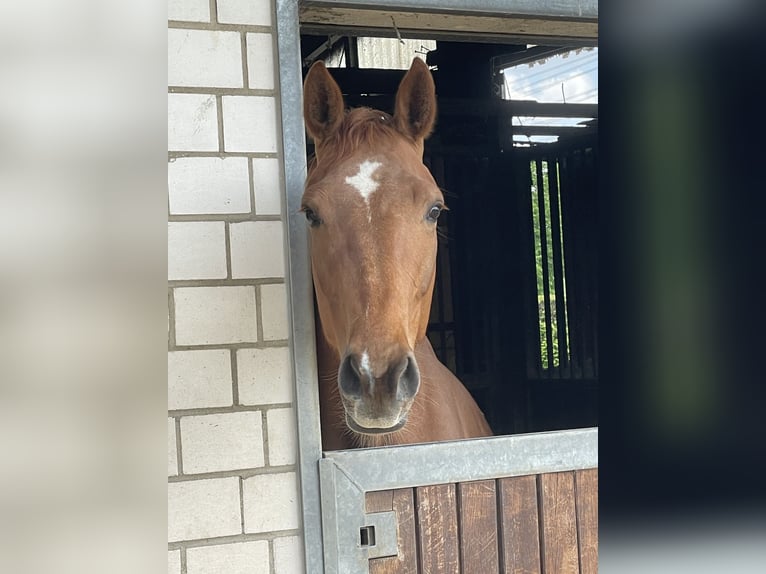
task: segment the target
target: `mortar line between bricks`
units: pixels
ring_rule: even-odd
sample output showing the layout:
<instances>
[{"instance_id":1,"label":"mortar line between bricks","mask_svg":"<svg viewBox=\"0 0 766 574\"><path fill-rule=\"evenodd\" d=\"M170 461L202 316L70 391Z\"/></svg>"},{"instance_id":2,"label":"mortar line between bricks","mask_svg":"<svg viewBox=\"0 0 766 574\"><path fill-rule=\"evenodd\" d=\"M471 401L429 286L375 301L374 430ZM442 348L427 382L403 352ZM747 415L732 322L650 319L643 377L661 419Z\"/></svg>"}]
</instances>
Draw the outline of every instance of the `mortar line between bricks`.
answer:
<instances>
[{"instance_id":1,"label":"mortar line between bricks","mask_svg":"<svg viewBox=\"0 0 766 574\"><path fill-rule=\"evenodd\" d=\"M248 166L248 176L250 197L251 207L250 211L252 220L258 220L262 217L267 217L265 216L259 216L258 213L256 203L255 192L254 171L253 158L248 158L247 162ZM277 216L281 219L281 215Z\"/></svg>"},{"instance_id":2,"label":"mortar line between bricks","mask_svg":"<svg viewBox=\"0 0 766 574\"><path fill-rule=\"evenodd\" d=\"M183 574L187 574L188 569L187 564L187 560L186 547L182 547L178 550L180 551L180 555L181 573Z\"/></svg>"},{"instance_id":3,"label":"mortar line between bricks","mask_svg":"<svg viewBox=\"0 0 766 574\"><path fill-rule=\"evenodd\" d=\"M185 548L193 548L216 545L221 545L242 542L255 541L259 541L263 540L268 541L278 538L294 536L300 536L301 532L300 529L290 529L292 530L273 531L265 533L249 533L216 537L180 541L168 542L168 549L170 551Z\"/></svg>"},{"instance_id":4,"label":"mortar line between bricks","mask_svg":"<svg viewBox=\"0 0 766 574\"><path fill-rule=\"evenodd\" d=\"M264 456L264 464L268 467L270 467L269 439L267 410L261 410L262 428L262 433Z\"/></svg>"},{"instance_id":5,"label":"mortar line between bricks","mask_svg":"<svg viewBox=\"0 0 766 574\"><path fill-rule=\"evenodd\" d=\"M168 20L168 28L173 29L181 29L205 31L229 31L259 33L274 33L274 29L272 26L252 24L237 24L214 22L199 22L175 20ZM215 3L215 0L211 0L211 4ZM214 15L211 11L211 17Z\"/></svg>"},{"instance_id":6,"label":"mortar line between bricks","mask_svg":"<svg viewBox=\"0 0 766 574\"><path fill-rule=\"evenodd\" d=\"M246 96L269 97L275 97L275 90L243 87L224 87L202 86L168 86L168 94L212 95L223 96Z\"/></svg>"},{"instance_id":7,"label":"mortar line between bricks","mask_svg":"<svg viewBox=\"0 0 766 574\"><path fill-rule=\"evenodd\" d=\"M176 346L175 312L174 291L172 287L168 289L168 346L170 350Z\"/></svg>"},{"instance_id":8,"label":"mortar line between bricks","mask_svg":"<svg viewBox=\"0 0 766 574\"><path fill-rule=\"evenodd\" d=\"M174 417L174 423L176 435L177 464L177 476L183 476L184 472L183 471L182 443L181 437L180 416L178 417Z\"/></svg>"},{"instance_id":9,"label":"mortar line between bricks","mask_svg":"<svg viewBox=\"0 0 766 574\"><path fill-rule=\"evenodd\" d=\"M232 397L233 407L239 407L238 375L238 366L237 351L234 349L230 349L230 365L231 369L232 391Z\"/></svg>"},{"instance_id":10,"label":"mortar line between bricks","mask_svg":"<svg viewBox=\"0 0 766 574\"><path fill-rule=\"evenodd\" d=\"M279 348L285 347L289 345L288 339L281 339L279 340L272 340L256 342L220 343L209 344L175 345L168 350L172 351L216 350L227 349L256 349Z\"/></svg>"},{"instance_id":11,"label":"mortar line between bricks","mask_svg":"<svg viewBox=\"0 0 766 574\"><path fill-rule=\"evenodd\" d=\"M290 408L294 407L292 403L266 403L268 404L250 405L239 405L220 407L205 407L186 409L176 409L168 411L168 417L179 417L203 415L218 414L224 414L242 412L250 412Z\"/></svg>"},{"instance_id":12,"label":"mortar line between bricks","mask_svg":"<svg viewBox=\"0 0 766 574\"><path fill-rule=\"evenodd\" d=\"M216 471L210 472L179 475L180 476L168 476L168 482L169 484L190 482L204 480L228 478L233 478L237 477L245 479L256 476L287 473L296 471L296 465L287 465L241 469Z\"/></svg>"},{"instance_id":13,"label":"mortar line between bricks","mask_svg":"<svg viewBox=\"0 0 766 574\"><path fill-rule=\"evenodd\" d=\"M240 475L239 480L239 493L240 511L241 533L245 535L245 525L244 504L243 483L243 479Z\"/></svg>"},{"instance_id":14,"label":"mortar line between bricks","mask_svg":"<svg viewBox=\"0 0 766 574\"><path fill-rule=\"evenodd\" d=\"M264 341L263 321L262 316L263 309L262 306L262 294L260 285L255 285L256 309L256 317L257 337L258 341Z\"/></svg>"},{"instance_id":15,"label":"mortar line between bricks","mask_svg":"<svg viewBox=\"0 0 766 574\"><path fill-rule=\"evenodd\" d=\"M232 274L232 263L231 248L230 225L230 221L224 221L225 225L225 247L226 277L227 281L231 281L233 277Z\"/></svg>"},{"instance_id":16,"label":"mortar line between bricks","mask_svg":"<svg viewBox=\"0 0 766 574\"><path fill-rule=\"evenodd\" d=\"M225 159L228 157L239 157L260 158L279 159L278 153L274 152L250 152L230 151L222 152L209 150L203 151L196 151L168 150L168 161L171 162L180 158L216 158Z\"/></svg>"},{"instance_id":17,"label":"mortar line between bricks","mask_svg":"<svg viewBox=\"0 0 766 574\"><path fill-rule=\"evenodd\" d=\"M285 283L285 279L277 276L272 278L229 279L181 279L169 280L168 283L172 288L197 287L249 287L257 285L280 285Z\"/></svg>"},{"instance_id":18,"label":"mortar line between bricks","mask_svg":"<svg viewBox=\"0 0 766 574\"><path fill-rule=\"evenodd\" d=\"M223 116L222 95L216 93L215 98L216 98L217 116L218 134L219 142L219 153L224 153L225 149L224 140L224 133Z\"/></svg>"},{"instance_id":19,"label":"mortar line between bricks","mask_svg":"<svg viewBox=\"0 0 766 574\"><path fill-rule=\"evenodd\" d=\"M268 541L269 559L269 565L270 563L269 572L271 574L276 574L275 556L274 541L273 539Z\"/></svg>"},{"instance_id":20,"label":"mortar line between bricks","mask_svg":"<svg viewBox=\"0 0 766 574\"><path fill-rule=\"evenodd\" d=\"M218 21L217 4L217 0L209 0L209 8L211 25L215 26L219 25Z\"/></svg>"},{"instance_id":21,"label":"mortar line between bricks","mask_svg":"<svg viewBox=\"0 0 766 574\"><path fill-rule=\"evenodd\" d=\"M243 31L240 32L241 50L242 69L243 79L243 88L250 89L249 82L248 58L247 56L247 39L246 41L247 32Z\"/></svg>"},{"instance_id":22,"label":"mortar line between bricks","mask_svg":"<svg viewBox=\"0 0 766 574\"><path fill-rule=\"evenodd\" d=\"M172 214L168 216L168 221L173 222L199 222L222 221L227 221L233 223L239 223L249 221L282 221L281 215L262 215L256 216L246 213L239 214Z\"/></svg>"}]
</instances>

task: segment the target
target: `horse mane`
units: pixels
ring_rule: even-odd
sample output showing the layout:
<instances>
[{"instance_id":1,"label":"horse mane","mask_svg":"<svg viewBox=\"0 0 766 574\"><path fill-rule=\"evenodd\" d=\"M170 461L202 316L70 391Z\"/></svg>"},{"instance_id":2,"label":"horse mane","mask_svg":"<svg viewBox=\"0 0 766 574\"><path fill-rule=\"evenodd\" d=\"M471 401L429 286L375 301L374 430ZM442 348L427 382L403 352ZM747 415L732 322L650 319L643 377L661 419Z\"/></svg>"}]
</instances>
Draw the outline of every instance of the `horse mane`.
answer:
<instances>
[{"instance_id":1,"label":"horse mane","mask_svg":"<svg viewBox=\"0 0 766 574\"><path fill-rule=\"evenodd\" d=\"M361 107L347 110L340 126L335 133L324 140L316 147L321 148L321 165L332 165L350 156L361 146L374 146L383 149L388 149L394 141L403 139L415 143L410 137L397 130L391 115L381 111L366 107ZM310 175L318 165L316 152L309 162L308 170Z\"/></svg>"}]
</instances>

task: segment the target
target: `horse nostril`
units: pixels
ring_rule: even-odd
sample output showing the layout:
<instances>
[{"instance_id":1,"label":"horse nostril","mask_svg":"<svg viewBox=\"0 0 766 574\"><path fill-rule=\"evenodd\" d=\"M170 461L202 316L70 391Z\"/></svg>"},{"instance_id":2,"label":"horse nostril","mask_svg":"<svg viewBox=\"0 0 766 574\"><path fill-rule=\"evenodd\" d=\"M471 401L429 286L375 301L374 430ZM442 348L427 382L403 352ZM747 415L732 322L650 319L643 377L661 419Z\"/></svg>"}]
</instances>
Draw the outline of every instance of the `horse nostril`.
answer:
<instances>
[{"instance_id":1,"label":"horse nostril","mask_svg":"<svg viewBox=\"0 0 766 574\"><path fill-rule=\"evenodd\" d=\"M338 373L338 380L340 389L343 394L349 397L357 398L361 397L361 379L359 359L354 355L347 355L341 363Z\"/></svg>"},{"instance_id":2,"label":"horse nostril","mask_svg":"<svg viewBox=\"0 0 766 574\"><path fill-rule=\"evenodd\" d=\"M397 391L397 396L402 399L409 399L413 398L419 389L420 379L419 369L414 356L410 352L406 357L406 364L402 370L398 380Z\"/></svg>"}]
</instances>

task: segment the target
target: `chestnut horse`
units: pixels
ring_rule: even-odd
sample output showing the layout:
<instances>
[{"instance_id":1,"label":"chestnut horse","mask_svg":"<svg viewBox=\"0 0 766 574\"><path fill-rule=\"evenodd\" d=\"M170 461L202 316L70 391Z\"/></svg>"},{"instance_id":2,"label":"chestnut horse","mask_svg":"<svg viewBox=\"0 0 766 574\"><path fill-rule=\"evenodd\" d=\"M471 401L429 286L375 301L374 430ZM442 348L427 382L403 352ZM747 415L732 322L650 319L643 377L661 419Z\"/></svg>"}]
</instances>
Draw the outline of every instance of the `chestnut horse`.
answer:
<instances>
[{"instance_id":1,"label":"chestnut horse","mask_svg":"<svg viewBox=\"0 0 766 574\"><path fill-rule=\"evenodd\" d=\"M309 133L315 141L315 158L309 170L301 207L310 225L312 271L318 311L317 343L323 449L328 450L470 438L492 435L484 416L462 383L436 358L426 332L435 280L437 241L437 218L445 207L443 195L423 162L424 139L430 134L436 118L435 85L427 66L416 58L397 90L394 116L364 107L345 111L342 93L322 62L314 63L304 82L304 118Z\"/></svg>"}]
</instances>

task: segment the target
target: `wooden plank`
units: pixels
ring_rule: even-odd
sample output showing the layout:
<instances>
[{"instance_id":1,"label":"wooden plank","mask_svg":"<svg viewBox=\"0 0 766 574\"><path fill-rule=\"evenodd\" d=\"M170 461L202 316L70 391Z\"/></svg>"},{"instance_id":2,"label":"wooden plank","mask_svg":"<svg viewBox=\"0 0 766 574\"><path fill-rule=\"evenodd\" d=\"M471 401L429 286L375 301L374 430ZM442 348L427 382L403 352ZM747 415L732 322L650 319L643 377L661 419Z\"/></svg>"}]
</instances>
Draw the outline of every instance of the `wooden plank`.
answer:
<instances>
[{"instance_id":1,"label":"wooden plank","mask_svg":"<svg viewBox=\"0 0 766 574\"><path fill-rule=\"evenodd\" d=\"M580 574L597 574L598 570L598 469L593 469L575 471L576 508L580 564Z\"/></svg>"},{"instance_id":2,"label":"wooden plank","mask_svg":"<svg viewBox=\"0 0 766 574\"><path fill-rule=\"evenodd\" d=\"M541 563L540 556L537 493L536 477L532 475L501 479L498 481L500 516L500 547L502 552L500 570L503 574L540 574Z\"/></svg>"},{"instance_id":3,"label":"wooden plank","mask_svg":"<svg viewBox=\"0 0 766 574\"><path fill-rule=\"evenodd\" d=\"M414 497L412 489L407 488L390 491L371 492L366 494L366 512L378 512L392 510L397 513L397 540L399 552L397 556L372 559L369 563L369 574L417 574L417 550L415 524Z\"/></svg>"},{"instance_id":4,"label":"wooden plank","mask_svg":"<svg viewBox=\"0 0 766 574\"><path fill-rule=\"evenodd\" d=\"M383 491L367 492L365 496L365 508L367 513L382 512L390 511L394 508L392 507L393 499L393 493L392 489L387 491Z\"/></svg>"},{"instance_id":5,"label":"wooden plank","mask_svg":"<svg viewBox=\"0 0 766 574\"><path fill-rule=\"evenodd\" d=\"M579 568L576 520L574 485L574 472L568 472L539 474L540 487L542 530L542 551L544 572L560 574L579 574Z\"/></svg>"},{"instance_id":6,"label":"wooden plank","mask_svg":"<svg viewBox=\"0 0 766 574\"><path fill-rule=\"evenodd\" d=\"M456 489L454 484L441 485L425 486L416 488L417 523L419 544L419 574L460 574L456 497Z\"/></svg>"},{"instance_id":7,"label":"wooden plank","mask_svg":"<svg viewBox=\"0 0 766 574\"><path fill-rule=\"evenodd\" d=\"M459 531L461 556L462 574L485 574L499 571L499 563L497 537L497 512L496 485L494 480L487 480L462 483L458 484L457 490L460 527Z\"/></svg>"},{"instance_id":8,"label":"wooden plank","mask_svg":"<svg viewBox=\"0 0 766 574\"><path fill-rule=\"evenodd\" d=\"M364 35L394 37L398 34L405 38L430 39L470 38L474 41L496 41L552 45L581 46L596 45L598 37L598 22L592 19L551 19L530 17L496 16L478 16L459 14L429 13L383 10L370 10L341 7L328 7L301 3L300 12L301 31L308 34L321 35L336 33L340 30L349 35L358 36Z\"/></svg>"}]
</instances>

